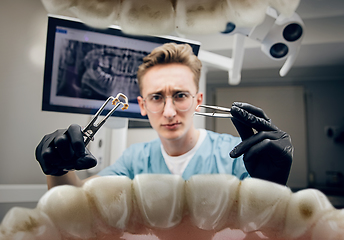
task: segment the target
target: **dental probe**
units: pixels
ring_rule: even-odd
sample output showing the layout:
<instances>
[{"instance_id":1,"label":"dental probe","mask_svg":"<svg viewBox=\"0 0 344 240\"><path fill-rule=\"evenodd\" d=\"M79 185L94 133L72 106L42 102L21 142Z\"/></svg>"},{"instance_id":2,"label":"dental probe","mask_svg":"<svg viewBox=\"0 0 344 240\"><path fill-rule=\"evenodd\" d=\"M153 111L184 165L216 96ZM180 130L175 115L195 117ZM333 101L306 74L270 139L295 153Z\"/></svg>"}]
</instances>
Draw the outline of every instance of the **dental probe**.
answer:
<instances>
[{"instance_id":1,"label":"dental probe","mask_svg":"<svg viewBox=\"0 0 344 240\"><path fill-rule=\"evenodd\" d=\"M85 146L87 146L89 142L94 140L94 136L99 129L103 126L106 121L120 105L123 105L122 110L125 110L129 108L128 100L127 96L121 93L118 93L116 97L110 96L103 104L88 124L82 131L84 136L84 142ZM103 111L106 106L112 99L112 105L115 105L103 119L98 123L96 123L97 120L99 116ZM120 96L124 101L124 102L120 101Z\"/></svg>"},{"instance_id":2,"label":"dental probe","mask_svg":"<svg viewBox=\"0 0 344 240\"><path fill-rule=\"evenodd\" d=\"M194 112L194 115L206 116L210 117L227 118L231 118L233 117L231 113L229 112L231 112L230 108L221 107L217 106L203 105L198 105L197 108L202 107L204 108L214 110L212 111L214 112L210 113ZM227 113L219 113L215 111L225 112Z\"/></svg>"}]
</instances>

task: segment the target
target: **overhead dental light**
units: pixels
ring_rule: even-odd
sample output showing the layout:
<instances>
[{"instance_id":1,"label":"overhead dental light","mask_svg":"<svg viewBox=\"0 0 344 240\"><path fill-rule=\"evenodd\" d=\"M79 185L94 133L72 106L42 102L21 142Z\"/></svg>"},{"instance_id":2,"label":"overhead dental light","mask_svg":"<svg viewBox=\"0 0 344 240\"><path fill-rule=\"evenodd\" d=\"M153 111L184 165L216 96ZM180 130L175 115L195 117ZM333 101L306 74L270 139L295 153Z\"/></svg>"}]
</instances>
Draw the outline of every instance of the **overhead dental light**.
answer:
<instances>
[{"instance_id":1,"label":"overhead dental light","mask_svg":"<svg viewBox=\"0 0 344 240\"><path fill-rule=\"evenodd\" d=\"M236 85L240 83L241 77L240 73L242 66L244 51L244 41L246 36L256 41L260 42L262 52L273 60L286 60L279 73L282 77L286 75L296 60L304 35L304 23L297 13L293 13L292 17L286 17L281 14L279 16L275 9L268 7L266 11L266 16L261 24L253 27L236 27L235 23L229 22L227 25L225 31L221 32L224 34L234 35L234 40L232 57L228 58L203 51L201 51L199 56L202 61L211 66L216 66L221 69L229 71L229 84Z\"/></svg>"},{"instance_id":2,"label":"overhead dental light","mask_svg":"<svg viewBox=\"0 0 344 240\"><path fill-rule=\"evenodd\" d=\"M121 27L122 31L130 34L143 35L151 34L162 35L175 33L180 35L199 34L209 34L222 32L234 36L233 54L231 59L201 50L199 57L204 63L229 71L229 84L237 84L241 81L240 71L241 73L244 51L244 38L248 37L261 43L261 50L273 60L287 60L280 71L280 76L285 76L295 61L303 38L304 28L302 20L295 12L300 0L196 0L86 0L42 0L43 4L49 13L57 14L70 15L77 17L85 23L94 27L105 28L111 25L117 25Z\"/></svg>"}]
</instances>

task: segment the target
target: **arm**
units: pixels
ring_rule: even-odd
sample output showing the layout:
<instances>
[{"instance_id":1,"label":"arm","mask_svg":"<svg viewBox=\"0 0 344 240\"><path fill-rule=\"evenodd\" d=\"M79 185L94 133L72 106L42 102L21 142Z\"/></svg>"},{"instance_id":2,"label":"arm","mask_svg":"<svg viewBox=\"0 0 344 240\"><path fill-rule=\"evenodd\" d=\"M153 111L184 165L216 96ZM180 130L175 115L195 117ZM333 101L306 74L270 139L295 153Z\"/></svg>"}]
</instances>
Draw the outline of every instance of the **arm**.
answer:
<instances>
[{"instance_id":1,"label":"arm","mask_svg":"<svg viewBox=\"0 0 344 240\"><path fill-rule=\"evenodd\" d=\"M69 171L68 173L62 176L57 176L47 175L47 181L48 189L50 189L56 186L61 185L65 185L65 184L77 186L82 186L83 184L79 177L78 177L74 171Z\"/></svg>"},{"instance_id":2,"label":"arm","mask_svg":"<svg viewBox=\"0 0 344 240\"><path fill-rule=\"evenodd\" d=\"M47 182L48 190L56 186L63 185L72 185L77 187L81 187L87 181L93 178L99 177L101 176L95 175L94 175L88 178L81 180L74 171L69 171L68 173L62 176L57 176L47 175Z\"/></svg>"}]
</instances>

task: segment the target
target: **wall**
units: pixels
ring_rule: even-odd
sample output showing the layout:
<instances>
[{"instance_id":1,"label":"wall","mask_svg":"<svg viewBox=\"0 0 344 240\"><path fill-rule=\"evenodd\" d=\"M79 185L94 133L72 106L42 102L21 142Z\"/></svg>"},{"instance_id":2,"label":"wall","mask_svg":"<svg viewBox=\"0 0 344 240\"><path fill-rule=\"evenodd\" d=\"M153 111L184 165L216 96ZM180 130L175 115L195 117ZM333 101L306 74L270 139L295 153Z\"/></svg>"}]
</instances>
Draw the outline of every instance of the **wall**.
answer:
<instances>
[{"instance_id":1,"label":"wall","mask_svg":"<svg viewBox=\"0 0 344 240\"><path fill-rule=\"evenodd\" d=\"M0 14L1 43L0 48L0 94L2 103L0 107L1 117L0 131L2 134L0 148L0 184L45 184L46 179L35 159L34 151L37 145L45 134L52 132L60 128L66 128L73 122L85 127L91 116L76 114L45 112L41 111L42 94L47 22L47 13L40 0L2 0ZM132 130L128 136L127 140L130 144L138 140L136 131ZM82 171L77 174L82 178L89 176L86 171ZM153 133L145 136L154 137Z\"/></svg>"},{"instance_id":2,"label":"wall","mask_svg":"<svg viewBox=\"0 0 344 240\"><path fill-rule=\"evenodd\" d=\"M51 132L58 128L64 128L71 123L78 123L84 126L87 122L88 118L82 115L41 112L41 100L43 81L43 73L45 50L45 44L47 20L47 13L39 0L2 0L0 11L1 40L0 51L0 94L2 103L0 109L2 115L0 130L2 134L0 148L1 155L0 168L0 184L34 183L44 183L45 179L34 157L34 151L37 144L41 139L44 134Z\"/></svg>"},{"instance_id":3,"label":"wall","mask_svg":"<svg viewBox=\"0 0 344 240\"><path fill-rule=\"evenodd\" d=\"M342 75L342 81L330 82L332 81L315 82L307 86L307 107L309 135L308 134L309 148L309 167L314 180L313 185L324 185L328 181L336 181L335 179L331 179L330 172L339 172L344 175L344 143L337 143L331 138L327 136L325 131L327 127L343 127L344 125L344 75ZM342 183L342 189L344 186L342 181Z\"/></svg>"},{"instance_id":4,"label":"wall","mask_svg":"<svg viewBox=\"0 0 344 240\"><path fill-rule=\"evenodd\" d=\"M305 103L306 127L307 153L308 174L310 175L308 181L308 186L313 186L321 188L328 187L325 182L329 180L328 172L334 171L344 173L344 143L336 143L326 135L325 130L326 126L343 126L344 122L344 110L343 106L344 98L344 67L340 65L336 66L329 66L305 68L292 68L286 77L282 78L278 75L278 69L243 70L242 75L242 83L237 87L286 86L299 86L303 88L305 93L304 99ZM223 72L209 72L207 78L212 80L207 81L207 88L208 104L214 104L216 89L227 87L236 88L227 84L227 73ZM214 123L213 119L207 119L207 128L214 129ZM295 104L303 104L301 101Z\"/></svg>"},{"instance_id":5,"label":"wall","mask_svg":"<svg viewBox=\"0 0 344 240\"><path fill-rule=\"evenodd\" d=\"M89 116L74 114L70 114L46 112L41 111L42 92L47 22L47 13L40 0L1 0L0 17L1 40L0 51L0 95L2 103L0 107L1 117L0 131L3 135L0 139L0 151L1 155L0 164L0 184L32 184L45 183L46 179L42 173L34 155L35 148L43 136L48 133L52 132L59 128L66 128L72 123L76 123L80 125L86 125L89 120Z\"/></svg>"},{"instance_id":6,"label":"wall","mask_svg":"<svg viewBox=\"0 0 344 240\"><path fill-rule=\"evenodd\" d=\"M60 128L67 128L70 124L75 123L85 127L91 116L76 114L41 112L43 77L47 24L47 13L40 0L1 0L0 17L1 40L0 49L0 92L1 102L0 109L1 113L0 128L1 135L0 142L0 184L45 184L46 180L35 158L34 152L37 145L45 134L50 133ZM127 145L140 141L148 140L157 136L152 129L147 129L143 138L141 130L131 129L127 137ZM204 118L194 120L197 127L204 127ZM87 172L79 172L79 177L87 177ZM205 81L201 79L201 92L205 87Z\"/></svg>"},{"instance_id":7,"label":"wall","mask_svg":"<svg viewBox=\"0 0 344 240\"><path fill-rule=\"evenodd\" d=\"M293 146L295 150L293 156L293 162L287 185L292 188L304 188L308 186L307 177L307 159L306 136L306 129L304 95L303 87L299 86L267 86L242 87L238 86L238 87L217 88L216 95L216 105L221 106L226 106L231 103L237 101L250 103L263 109L267 115L278 128L288 133L291 137ZM215 128L217 132L223 132L238 136L238 133L232 122L228 119L215 118Z\"/></svg>"}]
</instances>

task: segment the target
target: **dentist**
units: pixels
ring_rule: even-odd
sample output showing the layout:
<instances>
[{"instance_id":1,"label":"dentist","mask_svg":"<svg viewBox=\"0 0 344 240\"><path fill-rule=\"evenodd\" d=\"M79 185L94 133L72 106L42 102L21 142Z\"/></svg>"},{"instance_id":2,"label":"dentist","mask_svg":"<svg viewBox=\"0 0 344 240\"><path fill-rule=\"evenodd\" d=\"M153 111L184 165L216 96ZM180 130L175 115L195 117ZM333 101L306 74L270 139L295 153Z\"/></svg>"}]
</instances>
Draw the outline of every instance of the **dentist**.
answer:
<instances>
[{"instance_id":1,"label":"dentist","mask_svg":"<svg viewBox=\"0 0 344 240\"><path fill-rule=\"evenodd\" d=\"M233 116L232 120L240 135L241 139L227 134L221 134L202 129L196 129L193 124L193 113L197 110L197 106L203 102L203 95L198 89L201 67L201 62L193 53L190 45L180 45L169 43L155 49L145 58L137 73L141 96L137 97L142 115L147 115L151 125L158 134L159 138L147 143L140 143L130 146L114 164L104 169L90 178L109 175L125 175L132 179L138 174L146 173L173 174L178 174L186 180L196 174L231 174L243 179L249 176L266 180L285 185L287 182L292 162L293 149L289 135L277 128L260 108L244 103L233 103L231 110ZM43 137L36 149L36 158L47 177L48 188L63 184L68 184L80 186L89 179L80 180L73 169L78 170L94 167L97 161L83 144L83 136L79 125L71 125L68 129L58 130Z\"/></svg>"}]
</instances>

